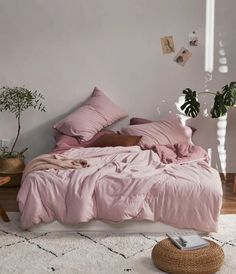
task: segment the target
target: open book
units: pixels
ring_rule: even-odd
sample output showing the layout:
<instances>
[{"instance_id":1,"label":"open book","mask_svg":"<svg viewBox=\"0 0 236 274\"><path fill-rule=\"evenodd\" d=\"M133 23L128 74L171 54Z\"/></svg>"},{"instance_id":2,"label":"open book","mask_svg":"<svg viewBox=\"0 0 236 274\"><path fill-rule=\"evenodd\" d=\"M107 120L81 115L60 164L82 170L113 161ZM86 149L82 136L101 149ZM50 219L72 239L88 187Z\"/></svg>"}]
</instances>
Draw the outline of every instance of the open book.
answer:
<instances>
[{"instance_id":1,"label":"open book","mask_svg":"<svg viewBox=\"0 0 236 274\"><path fill-rule=\"evenodd\" d=\"M204 239L200 236L194 232L191 231L191 232L168 233L166 234L175 245L179 248L183 250L192 250L201 248L209 245L209 242Z\"/></svg>"}]
</instances>

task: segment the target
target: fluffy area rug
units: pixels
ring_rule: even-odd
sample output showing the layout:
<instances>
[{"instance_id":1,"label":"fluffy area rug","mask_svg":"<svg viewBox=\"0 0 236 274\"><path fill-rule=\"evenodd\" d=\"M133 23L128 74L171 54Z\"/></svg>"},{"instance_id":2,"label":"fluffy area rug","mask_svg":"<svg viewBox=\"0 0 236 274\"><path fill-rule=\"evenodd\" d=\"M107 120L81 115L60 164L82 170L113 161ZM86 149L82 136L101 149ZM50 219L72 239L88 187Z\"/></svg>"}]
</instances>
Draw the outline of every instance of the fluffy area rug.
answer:
<instances>
[{"instance_id":1,"label":"fluffy area rug","mask_svg":"<svg viewBox=\"0 0 236 274\"><path fill-rule=\"evenodd\" d=\"M0 220L0 273L3 274L27 274L66 273L71 274L75 273L90 274L95 274L100 273L104 274L137 273L143 274L160 273L165 273L160 270L156 269L151 260L151 253L152 249L156 243L165 238L165 235L155 234L128 234L88 233L64 233L60 232L40 233L38 234L19 230L19 214L11 212L10 217L12 221L9 223L4 223ZM222 246L225 254L225 261L219 273L231 274L236 272L236 214L232 215L221 215L219 225L219 233L213 233L207 237Z\"/></svg>"}]
</instances>

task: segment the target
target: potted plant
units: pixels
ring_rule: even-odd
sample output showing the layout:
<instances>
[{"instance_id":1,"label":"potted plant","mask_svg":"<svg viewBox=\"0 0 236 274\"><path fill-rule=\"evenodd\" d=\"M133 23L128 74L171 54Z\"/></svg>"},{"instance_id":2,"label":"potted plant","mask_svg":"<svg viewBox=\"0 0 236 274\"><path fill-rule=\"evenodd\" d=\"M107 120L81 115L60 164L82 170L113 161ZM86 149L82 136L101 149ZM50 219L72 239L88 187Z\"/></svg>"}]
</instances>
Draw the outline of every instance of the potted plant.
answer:
<instances>
[{"instance_id":1,"label":"potted plant","mask_svg":"<svg viewBox=\"0 0 236 274\"><path fill-rule=\"evenodd\" d=\"M200 104L198 100L198 95L205 94L215 95L214 96L214 104L210 112L212 118L217 118L222 116L226 114L229 108L236 105L236 82L231 82L221 88L221 91L213 92L203 91L205 92L197 92L187 87L184 91L183 89L183 94L185 94L185 101L183 105L181 106L181 110L183 110L187 116L189 116L193 118L197 117L200 111Z\"/></svg>"},{"instance_id":2,"label":"potted plant","mask_svg":"<svg viewBox=\"0 0 236 274\"><path fill-rule=\"evenodd\" d=\"M21 129L21 123L22 113L27 109L32 108L40 111L45 112L45 107L42 102L44 98L40 92L36 91L32 91L28 89L21 87L12 87L14 88L6 87L2 87L0 90L0 111L6 111L14 114L17 120L17 132L13 144L10 148L2 147L0 151L0 177L9 176L11 177L11 186L19 185L21 180L23 170L25 166L24 161L24 152L29 148L26 148L19 152L17 152L14 150L20 135Z\"/></svg>"}]
</instances>

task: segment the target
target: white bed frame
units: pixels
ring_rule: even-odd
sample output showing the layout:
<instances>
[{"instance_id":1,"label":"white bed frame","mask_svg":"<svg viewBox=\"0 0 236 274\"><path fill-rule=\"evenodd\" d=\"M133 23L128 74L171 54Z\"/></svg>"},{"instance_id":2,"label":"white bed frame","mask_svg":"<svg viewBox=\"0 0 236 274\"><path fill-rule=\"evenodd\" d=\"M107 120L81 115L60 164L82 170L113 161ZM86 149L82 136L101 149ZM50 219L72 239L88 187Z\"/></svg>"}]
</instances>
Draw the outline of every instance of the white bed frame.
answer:
<instances>
[{"instance_id":1,"label":"white bed frame","mask_svg":"<svg viewBox=\"0 0 236 274\"><path fill-rule=\"evenodd\" d=\"M105 222L97 220L92 221L78 224L79 225L66 225L56 221L48 224L42 223L34 226L30 228L31 232L86 232L97 232L120 233L156 233L163 234L172 232L176 232L191 231L188 229L181 229L173 227L174 226L167 225L161 222L141 221L135 221L133 220L121 222L122 223ZM196 231L195 232L203 234L202 232Z\"/></svg>"}]
</instances>

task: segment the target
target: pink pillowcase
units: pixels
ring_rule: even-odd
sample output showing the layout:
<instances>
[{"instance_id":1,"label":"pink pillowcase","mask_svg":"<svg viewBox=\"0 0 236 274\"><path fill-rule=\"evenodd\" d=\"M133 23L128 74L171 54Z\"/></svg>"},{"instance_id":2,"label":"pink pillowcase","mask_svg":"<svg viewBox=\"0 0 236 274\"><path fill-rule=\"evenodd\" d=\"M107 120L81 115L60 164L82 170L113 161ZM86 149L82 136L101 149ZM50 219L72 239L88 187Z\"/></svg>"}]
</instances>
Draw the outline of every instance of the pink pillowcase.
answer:
<instances>
[{"instance_id":1,"label":"pink pillowcase","mask_svg":"<svg viewBox=\"0 0 236 274\"><path fill-rule=\"evenodd\" d=\"M149 120L144 118L140 118L134 117L130 119L130 125L143 124L154 122L154 121Z\"/></svg>"},{"instance_id":2,"label":"pink pillowcase","mask_svg":"<svg viewBox=\"0 0 236 274\"><path fill-rule=\"evenodd\" d=\"M126 128L122 128L120 131L121 134L129 135L142 136L141 141L140 139L139 145L144 148L149 147L156 145L173 145L177 143L184 143L193 144L191 138L192 134L192 130L188 127L183 125L179 116L177 115L170 115L165 119L154 122L151 122L143 124L136 125L132 125Z\"/></svg>"},{"instance_id":3,"label":"pink pillowcase","mask_svg":"<svg viewBox=\"0 0 236 274\"><path fill-rule=\"evenodd\" d=\"M130 119L130 125L144 124L154 122L154 121L143 118L134 117ZM197 130L197 129L191 126L188 127L190 127L192 131L192 136Z\"/></svg>"},{"instance_id":4,"label":"pink pillowcase","mask_svg":"<svg viewBox=\"0 0 236 274\"><path fill-rule=\"evenodd\" d=\"M93 136L103 128L108 126L120 119L128 115L123 109L113 103L102 91L95 87L92 95L84 105L80 107L68 116L54 125L54 128L60 132L66 135L79 137L80 141L86 141L90 140Z\"/></svg>"},{"instance_id":5,"label":"pink pillowcase","mask_svg":"<svg viewBox=\"0 0 236 274\"><path fill-rule=\"evenodd\" d=\"M82 142L76 137L65 135L59 132L56 132L55 139L56 141L56 145L53 151L59 153L59 152L63 152L71 148L90 147L92 146L94 142L98 140L101 136L109 134L113 134L116 132L109 130L103 130L99 132L93 137L93 138L88 141Z\"/></svg>"}]
</instances>

